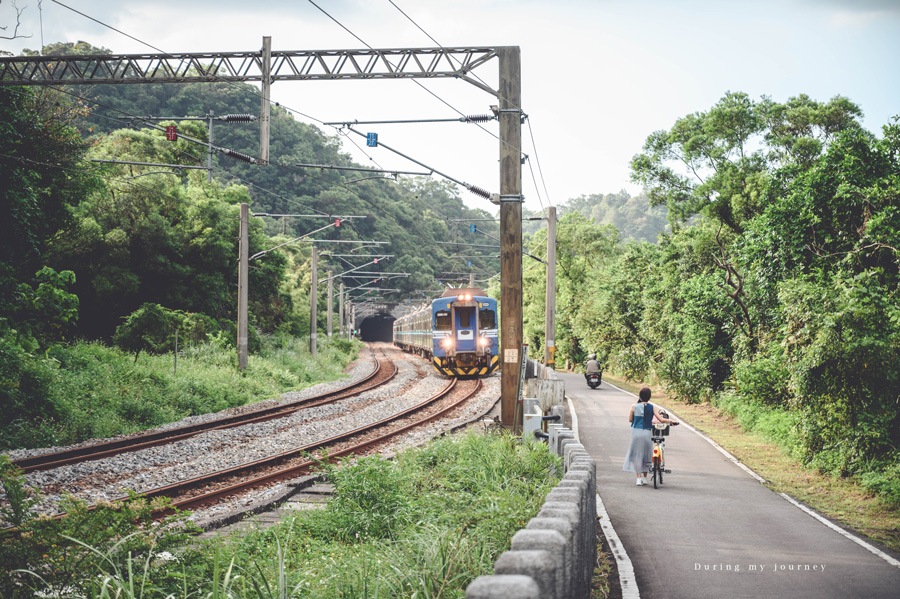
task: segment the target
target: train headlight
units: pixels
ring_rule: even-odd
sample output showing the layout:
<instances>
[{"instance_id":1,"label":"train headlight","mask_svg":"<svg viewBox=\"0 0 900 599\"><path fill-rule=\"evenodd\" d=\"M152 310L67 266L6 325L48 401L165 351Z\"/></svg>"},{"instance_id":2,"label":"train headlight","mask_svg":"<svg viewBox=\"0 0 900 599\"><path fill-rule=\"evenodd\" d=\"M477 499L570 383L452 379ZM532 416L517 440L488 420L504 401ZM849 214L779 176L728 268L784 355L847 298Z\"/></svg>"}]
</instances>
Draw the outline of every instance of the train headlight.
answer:
<instances>
[{"instance_id":1,"label":"train headlight","mask_svg":"<svg viewBox=\"0 0 900 599\"><path fill-rule=\"evenodd\" d=\"M440 341L440 345L445 349L449 349L452 348L453 344L453 339L449 337L445 337Z\"/></svg>"},{"instance_id":2,"label":"train headlight","mask_svg":"<svg viewBox=\"0 0 900 599\"><path fill-rule=\"evenodd\" d=\"M479 340L479 345L482 347L489 347L493 343L491 339L486 337L480 337Z\"/></svg>"}]
</instances>

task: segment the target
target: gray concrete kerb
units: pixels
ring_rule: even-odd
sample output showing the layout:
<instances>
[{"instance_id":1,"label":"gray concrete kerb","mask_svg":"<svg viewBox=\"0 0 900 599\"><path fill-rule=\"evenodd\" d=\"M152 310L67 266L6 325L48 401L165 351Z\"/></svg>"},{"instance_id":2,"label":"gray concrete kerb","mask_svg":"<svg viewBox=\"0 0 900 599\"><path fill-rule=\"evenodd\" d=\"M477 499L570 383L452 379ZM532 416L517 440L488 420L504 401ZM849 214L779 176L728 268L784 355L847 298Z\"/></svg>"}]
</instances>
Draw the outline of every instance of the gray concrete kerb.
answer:
<instances>
[{"instance_id":1,"label":"gray concrete kerb","mask_svg":"<svg viewBox=\"0 0 900 599\"><path fill-rule=\"evenodd\" d=\"M470 583L466 590L466 599L539 599L541 595L539 586L530 576L522 575L494 575L490 576L480 576Z\"/></svg>"},{"instance_id":2,"label":"gray concrete kerb","mask_svg":"<svg viewBox=\"0 0 900 599\"><path fill-rule=\"evenodd\" d=\"M572 577L577 560L576 556L578 539L575 526L572 521L565 518L557 517L535 517L530 520L526 526L526 530L554 531L561 535L565 541L564 552L564 560L566 571L563 587L566 597L572 596L573 581Z\"/></svg>"}]
</instances>

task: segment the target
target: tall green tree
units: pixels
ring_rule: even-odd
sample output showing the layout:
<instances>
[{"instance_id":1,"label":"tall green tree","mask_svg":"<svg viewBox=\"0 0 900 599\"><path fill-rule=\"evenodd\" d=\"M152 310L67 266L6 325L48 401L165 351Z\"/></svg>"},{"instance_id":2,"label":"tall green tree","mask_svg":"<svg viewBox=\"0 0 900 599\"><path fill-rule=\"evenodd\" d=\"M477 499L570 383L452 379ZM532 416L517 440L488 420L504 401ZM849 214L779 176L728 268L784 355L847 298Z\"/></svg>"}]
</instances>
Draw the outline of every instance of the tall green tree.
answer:
<instances>
[{"instance_id":1,"label":"tall green tree","mask_svg":"<svg viewBox=\"0 0 900 599\"><path fill-rule=\"evenodd\" d=\"M804 95L789 99L784 105L765 97L758 103L742 92L729 92L707 112L698 112L679 119L670 130L656 131L647 138L643 153L636 155L631 162L633 180L646 186L652 205L666 205L673 223L683 223L699 213L718 220L737 232L742 232L745 222L763 210L762 197L770 170L788 162L808 162L819 156L828 143L843 131L861 129L857 119L863 114L857 105L839 96L825 103L816 102Z\"/></svg>"},{"instance_id":2,"label":"tall green tree","mask_svg":"<svg viewBox=\"0 0 900 599\"><path fill-rule=\"evenodd\" d=\"M71 211L96 182L84 158L87 148L72 123L82 115L84 108L52 90L38 90L5 87L0 89L0 202L5 208L4 217L0 221L0 317L10 314L19 284L28 282L45 264L48 246L57 234L71 224Z\"/></svg>"}]
</instances>

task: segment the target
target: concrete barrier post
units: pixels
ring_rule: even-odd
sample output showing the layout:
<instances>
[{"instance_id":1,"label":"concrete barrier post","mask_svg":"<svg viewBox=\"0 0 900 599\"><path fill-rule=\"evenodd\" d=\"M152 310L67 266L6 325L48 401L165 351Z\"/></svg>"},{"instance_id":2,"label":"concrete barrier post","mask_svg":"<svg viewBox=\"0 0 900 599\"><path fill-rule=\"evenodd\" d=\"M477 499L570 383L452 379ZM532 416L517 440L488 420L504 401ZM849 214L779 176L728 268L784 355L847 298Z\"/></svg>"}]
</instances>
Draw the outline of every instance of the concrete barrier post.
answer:
<instances>
[{"instance_id":1,"label":"concrete barrier post","mask_svg":"<svg viewBox=\"0 0 900 599\"><path fill-rule=\"evenodd\" d=\"M562 599L570 596L566 587L568 580L566 569L565 557L566 543L564 537L558 532L551 530L524 529L517 532L512 538L511 551L544 550L550 555L551 564L556 573L555 580L555 596Z\"/></svg>"},{"instance_id":2,"label":"concrete barrier post","mask_svg":"<svg viewBox=\"0 0 900 599\"><path fill-rule=\"evenodd\" d=\"M517 574L529 576L536 582L539 589L541 598L554 599L563 599L556 594L557 582L556 583L557 569L555 561L549 551L541 550L513 550L504 552L500 555L494 566L494 572L498 575L513 575Z\"/></svg>"},{"instance_id":3,"label":"concrete barrier post","mask_svg":"<svg viewBox=\"0 0 900 599\"><path fill-rule=\"evenodd\" d=\"M480 576L470 583L466 590L466 599L537 599L541 597L540 590L537 584L530 576L522 575L493 575L491 576Z\"/></svg>"},{"instance_id":4,"label":"concrete barrier post","mask_svg":"<svg viewBox=\"0 0 900 599\"><path fill-rule=\"evenodd\" d=\"M554 531L561 535L564 540L562 577L563 581L562 587L565 597L574 597L573 587L577 573L575 569L577 550L576 544L577 540L575 526L572 521L557 517L544 517L538 516L530 520L526 526L526 530Z\"/></svg>"}]
</instances>

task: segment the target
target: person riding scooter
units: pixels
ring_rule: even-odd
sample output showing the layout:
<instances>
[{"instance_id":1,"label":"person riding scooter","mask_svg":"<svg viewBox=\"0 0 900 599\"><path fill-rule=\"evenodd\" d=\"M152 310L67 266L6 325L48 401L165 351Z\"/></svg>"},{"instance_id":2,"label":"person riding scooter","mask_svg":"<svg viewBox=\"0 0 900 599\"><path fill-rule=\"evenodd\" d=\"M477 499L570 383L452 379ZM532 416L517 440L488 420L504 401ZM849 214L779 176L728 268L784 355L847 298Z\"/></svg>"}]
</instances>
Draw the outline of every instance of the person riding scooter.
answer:
<instances>
[{"instance_id":1,"label":"person riding scooter","mask_svg":"<svg viewBox=\"0 0 900 599\"><path fill-rule=\"evenodd\" d=\"M596 359L596 354L589 354L588 359L585 364L585 379L593 389L596 385L591 385L591 374L597 375L597 379L596 383L598 386L599 381L602 376L602 369L599 363Z\"/></svg>"}]
</instances>

